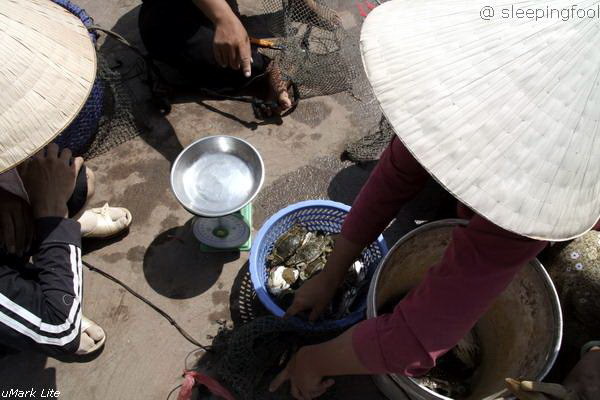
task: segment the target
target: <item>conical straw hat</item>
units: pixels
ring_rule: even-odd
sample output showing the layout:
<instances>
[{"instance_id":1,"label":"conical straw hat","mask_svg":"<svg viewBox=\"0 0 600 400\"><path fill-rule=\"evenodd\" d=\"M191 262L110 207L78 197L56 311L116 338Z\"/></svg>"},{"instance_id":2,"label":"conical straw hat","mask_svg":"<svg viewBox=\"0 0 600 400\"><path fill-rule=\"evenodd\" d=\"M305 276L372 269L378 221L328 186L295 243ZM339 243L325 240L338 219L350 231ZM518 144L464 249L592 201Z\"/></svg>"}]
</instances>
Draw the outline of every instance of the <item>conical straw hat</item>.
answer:
<instances>
[{"instance_id":1,"label":"conical straw hat","mask_svg":"<svg viewBox=\"0 0 600 400\"><path fill-rule=\"evenodd\" d=\"M497 1L452 0L393 0L378 7L369 14L362 28L361 45L364 66L381 108L399 137L415 157L445 188L478 213L505 229L536 239L564 240L576 237L591 229L600 216L600 9L597 2L580 2L575 6L567 1L501 3ZM575 9L570 19L564 11L558 18L553 9ZM534 13L538 13L538 20L522 17ZM541 18L544 10L548 18Z\"/></svg>"},{"instance_id":2,"label":"conical straw hat","mask_svg":"<svg viewBox=\"0 0 600 400\"><path fill-rule=\"evenodd\" d=\"M51 141L76 117L90 93L96 75L96 57L95 50L86 29L79 19L61 7L48 0L0 0L0 173L16 165Z\"/></svg>"}]
</instances>

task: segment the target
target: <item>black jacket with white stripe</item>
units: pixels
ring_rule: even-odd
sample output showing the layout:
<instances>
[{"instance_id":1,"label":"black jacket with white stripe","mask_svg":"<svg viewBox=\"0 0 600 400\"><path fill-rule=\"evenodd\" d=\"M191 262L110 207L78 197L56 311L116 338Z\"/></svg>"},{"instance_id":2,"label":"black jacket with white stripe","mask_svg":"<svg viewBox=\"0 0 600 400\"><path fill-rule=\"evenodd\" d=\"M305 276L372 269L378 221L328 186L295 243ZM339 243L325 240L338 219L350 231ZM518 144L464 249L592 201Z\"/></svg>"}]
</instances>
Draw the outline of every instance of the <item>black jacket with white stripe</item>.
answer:
<instances>
[{"instance_id":1,"label":"black jacket with white stripe","mask_svg":"<svg viewBox=\"0 0 600 400\"><path fill-rule=\"evenodd\" d=\"M60 218L49 217L38 219L35 223L36 244L34 244L32 262L28 262L0 252L0 344L17 349L36 349L50 355L55 355L75 352L79 345L81 317L82 285L81 243L80 225L76 221Z\"/></svg>"}]
</instances>

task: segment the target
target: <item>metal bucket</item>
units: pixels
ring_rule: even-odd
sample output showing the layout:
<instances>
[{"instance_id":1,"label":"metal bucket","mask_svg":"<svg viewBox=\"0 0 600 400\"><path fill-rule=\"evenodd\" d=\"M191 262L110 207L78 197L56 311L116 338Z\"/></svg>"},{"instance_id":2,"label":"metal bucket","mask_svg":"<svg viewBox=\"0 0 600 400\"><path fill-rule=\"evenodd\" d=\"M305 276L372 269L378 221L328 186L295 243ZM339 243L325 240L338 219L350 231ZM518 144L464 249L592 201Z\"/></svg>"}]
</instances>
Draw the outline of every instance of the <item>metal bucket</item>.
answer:
<instances>
[{"instance_id":1,"label":"metal bucket","mask_svg":"<svg viewBox=\"0 0 600 400\"><path fill-rule=\"evenodd\" d=\"M475 328L481 343L481 363L473 379L472 393L467 400L489 400L504 396L508 399L512 398L504 388L504 378L509 377L542 380L550 370L557 357L562 337L562 316L557 293L550 278L537 258L523 268L486 314L478 321ZM407 292L421 280L429 267L440 261L445 250L450 241L453 228L466 222L462 220L444 220L421 226L400 239L381 262L372 280L368 296L367 311L368 319L377 316L377 310L387 302ZM390 399L436 400L449 398L435 393L408 377L391 374L375 376L374 380L383 393Z\"/></svg>"}]
</instances>

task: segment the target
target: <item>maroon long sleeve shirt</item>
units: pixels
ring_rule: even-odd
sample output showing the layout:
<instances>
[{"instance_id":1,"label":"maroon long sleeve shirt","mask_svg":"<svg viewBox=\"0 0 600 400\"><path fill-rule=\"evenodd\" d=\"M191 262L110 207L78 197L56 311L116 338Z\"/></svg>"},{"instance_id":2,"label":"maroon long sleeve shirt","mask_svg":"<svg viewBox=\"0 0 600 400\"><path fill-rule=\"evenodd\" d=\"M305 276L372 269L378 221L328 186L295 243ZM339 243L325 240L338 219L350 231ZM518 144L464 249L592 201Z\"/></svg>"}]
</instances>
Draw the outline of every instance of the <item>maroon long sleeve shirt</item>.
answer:
<instances>
[{"instance_id":1,"label":"maroon long sleeve shirt","mask_svg":"<svg viewBox=\"0 0 600 400\"><path fill-rule=\"evenodd\" d=\"M421 283L399 302L392 313L361 322L356 327L353 338L354 350L363 364L374 373L392 372L409 376L422 375L435 365L436 359L452 348L469 331L492 304L494 300L508 285L524 264L532 259L546 246L547 242L530 239L504 230L478 215L471 213L469 225L454 228L451 241L440 263L431 267ZM372 242L387 226L405 203L420 191L429 177L428 173L412 156L398 138L394 138L355 201L343 225L342 234L345 238L357 244L366 245Z\"/></svg>"}]
</instances>

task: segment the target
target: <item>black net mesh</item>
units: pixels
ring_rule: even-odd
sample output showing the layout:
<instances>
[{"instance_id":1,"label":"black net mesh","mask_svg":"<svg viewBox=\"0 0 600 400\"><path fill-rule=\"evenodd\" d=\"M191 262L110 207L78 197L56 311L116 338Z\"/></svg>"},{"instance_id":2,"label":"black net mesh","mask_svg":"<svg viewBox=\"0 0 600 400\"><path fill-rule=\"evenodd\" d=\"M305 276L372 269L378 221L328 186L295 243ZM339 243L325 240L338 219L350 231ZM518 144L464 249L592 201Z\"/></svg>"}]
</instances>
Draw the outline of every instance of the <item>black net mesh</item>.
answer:
<instances>
[{"instance_id":1,"label":"black net mesh","mask_svg":"<svg viewBox=\"0 0 600 400\"><path fill-rule=\"evenodd\" d=\"M302 98L332 94L351 90L353 81L357 75L357 71L347 57L345 50L350 38L343 26L337 12L324 0L263 0L264 12L270 16L268 20L270 30L277 39L277 44L283 48L279 50L263 50L267 56L277 61L285 78L292 80L298 87Z\"/></svg>"},{"instance_id":2,"label":"black net mesh","mask_svg":"<svg viewBox=\"0 0 600 400\"><path fill-rule=\"evenodd\" d=\"M269 384L276 375L286 364L290 356L299 347L328 340L338 335L340 331L309 331L295 323L290 319L283 319L272 316L263 316L232 330L222 328L213 341L212 348L215 354L209 354L200 360L200 368L206 371L232 392L236 399L244 400L279 399L289 399L289 385L284 385L275 393L270 393L268 389ZM330 390L322 399L335 398L335 390Z\"/></svg>"},{"instance_id":3,"label":"black net mesh","mask_svg":"<svg viewBox=\"0 0 600 400\"><path fill-rule=\"evenodd\" d=\"M382 115L363 68L360 50L360 31L364 15L360 15L355 3L335 0L263 0L264 13L268 15L269 30L277 40L280 50L262 50L266 55L277 62L285 78L293 81L299 89L301 98L338 94L345 95L344 103L354 115L359 115L360 126L365 128L367 135L347 145L343 158L355 162L364 162L378 159L381 153L393 136L393 131ZM300 106L295 117L306 122L314 118L313 112L303 112ZM346 16L346 20L342 20L341 16Z\"/></svg>"},{"instance_id":4,"label":"black net mesh","mask_svg":"<svg viewBox=\"0 0 600 400\"><path fill-rule=\"evenodd\" d=\"M383 115L380 120L379 125L366 135L357 140L346 145L345 151L342 156L342 159L351 161L357 163L363 163L379 159L379 157L383 151L387 146L395 134L392 127Z\"/></svg>"},{"instance_id":5,"label":"black net mesh","mask_svg":"<svg viewBox=\"0 0 600 400\"><path fill-rule=\"evenodd\" d=\"M98 130L94 139L90 146L84 155L84 158L89 159L100 155L140 134L134 115L132 98L128 88L124 82L122 76L118 71L111 69L107 60L100 54L98 54L98 77L103 84L104 92L103 107L103 111L98 124Z\"/></svg>"}]
</instances>

